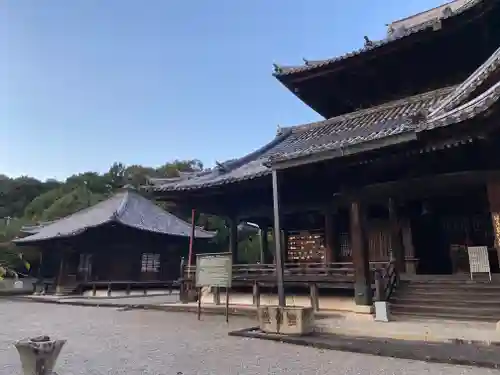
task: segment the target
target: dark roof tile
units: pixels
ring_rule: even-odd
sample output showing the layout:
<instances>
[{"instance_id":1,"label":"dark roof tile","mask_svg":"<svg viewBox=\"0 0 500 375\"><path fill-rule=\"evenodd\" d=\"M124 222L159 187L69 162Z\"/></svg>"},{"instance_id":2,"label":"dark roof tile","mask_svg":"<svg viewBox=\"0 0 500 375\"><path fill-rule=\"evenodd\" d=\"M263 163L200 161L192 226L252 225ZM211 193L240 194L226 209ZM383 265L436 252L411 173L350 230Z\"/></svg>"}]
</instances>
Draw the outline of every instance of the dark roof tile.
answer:
<instances>
[{"instance_id":1,"label":"dark roof tile","mask_svg":"<svg viewBox=\"0 0 500 375\"><path fill-rule=\"evenodd\" d=\"M270 174L270 170L265 164L269 162L293 158L323 150L355 144L370 140L400 133L413 129L411 118L421 110L430 108L446 97L455 87L449 87L371 108L313 123L291 127L281 129L281 134L268 144L255 152L226 164L226 172L215 169L202 175L188 179L182 179L172 182L151 181L153 185L145 188L155 191L190 190L222 185L260 177Z\"/></svg>"},{"instance_id":2,"label":"dark roof tile","mask_svg":"<svg viewBox=\"0 0 500 375\"><path fill-rule=\"evenodd\" d=\"M134 192L125 191L116 194L110 198L93 206L80 211L59 220L51 222L44 226L40 226L34 234L26 237L15 239L14 242L19 244L30 243L57 238L73 237L91 228L96 227L112 222L117 222L137 229L166 235L179 236L190 236L191 225L161 208L152 202ZM196 238L211 238L216 234L196 227L195 234Z\"/></svg>"}]
</instances>

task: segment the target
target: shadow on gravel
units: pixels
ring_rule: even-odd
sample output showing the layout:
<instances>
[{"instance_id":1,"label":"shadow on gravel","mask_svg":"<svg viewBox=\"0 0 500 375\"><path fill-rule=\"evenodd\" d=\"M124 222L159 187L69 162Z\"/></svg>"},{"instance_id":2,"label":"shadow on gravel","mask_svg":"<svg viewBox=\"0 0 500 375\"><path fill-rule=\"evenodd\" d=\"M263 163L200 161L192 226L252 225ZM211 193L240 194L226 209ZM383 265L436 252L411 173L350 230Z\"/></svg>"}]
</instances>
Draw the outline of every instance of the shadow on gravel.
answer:
<instances>
[{"instance_id":1,"label":"shadow on gravel","mask_svg":"<svg viewBox=\"0 0 500 375\"><path fill-rule=\"evenodd\" d=\"M367 354L379 356L421 361L500 369L500 347L493 345L477 345L459 342L455 343L442 343L411 341L368 337L354 337L330 334L314 334L306 336L288 336L265 333L255 327L229 332L230 336L262 339L297 345L314 347L315 348Z\"/></svg>"}]
</instances>

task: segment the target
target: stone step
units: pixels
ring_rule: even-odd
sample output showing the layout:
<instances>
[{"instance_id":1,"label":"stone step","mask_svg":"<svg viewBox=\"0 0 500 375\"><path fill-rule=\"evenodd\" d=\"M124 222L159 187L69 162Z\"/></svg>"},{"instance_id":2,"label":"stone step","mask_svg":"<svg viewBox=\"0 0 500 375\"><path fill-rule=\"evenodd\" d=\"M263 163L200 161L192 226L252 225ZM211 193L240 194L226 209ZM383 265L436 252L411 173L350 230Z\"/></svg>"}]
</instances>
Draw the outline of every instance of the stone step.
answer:
<instances>
[{"instance_id":1,"label":"stone step","mask_svg":"<svg viewBox=\"0 0 500 375\"><path fill-rule=\"evenodd\" d=\"M430 289L440 289L459 290L466 289L477 290L481 289L494 290L500 290L500 284L494 283L448 283L413 283L403 284L410 288Z\"/></svg>"},{"instance_id":2,"label":"stone step","mask_svg":"<svg viewBox=\"0 0 500 375\"><path fill-rule=\"evenodd\" d=\"M500 308L496 308L492 307L488 308L477 308L473 305L466 307L445 306L441 305L429 304L423 305L391 304L391 312L399 312L404 311L414 313L419 315L423 313L428 314L449 314L459 316L475 316L478 318L488 318L500 320Z\"/></svg>"},{"instance_id":3,"label":"stone step","mask_svg":"<svg viewBox=\"0 0 500 375\"><path fill-rule=\"evenodd\" d=\"M463 300L479 300L483 299L496 300L500 301L500 292L489 290L449 290L445 289L441 290L431 290L408 288L403 288L396 290L394 296L411 296L417 298L426 298L439 301L443 299L456 300L456 299Z\"/></svg>"},{"instance_id":4,"label":"stone step","mask_svg":"<svg viewBox=\"0 0 500 375\"><path fill-rule=\"evenodd\" d=\"M429 296L417 296L406 294L393 296L395 297L391 299L391 303L397 305L431 305L443 307L465 307L486 308L497 308L500 313L500 298L492 299L476 298L473 300L469 298L465 299L451 299L444 296L440 299L436 299Z\"/></svg>"},{"instance_id":5,"label":"stone step","mask_svg":"<svg viewBox=\"0 0 500 375\"><path fill-rule=\"evenodd\" d=\"M486 316L471 315L463 314L457 314L445 312L414 312L410 310L391 310L391 314L397 319L399 317L409 318L421 320L422 318L429 319L458 320L463 321L467 321L490 322L495 323L500 320L493 316L490 317Z\"/></svg>"}]
</instances>

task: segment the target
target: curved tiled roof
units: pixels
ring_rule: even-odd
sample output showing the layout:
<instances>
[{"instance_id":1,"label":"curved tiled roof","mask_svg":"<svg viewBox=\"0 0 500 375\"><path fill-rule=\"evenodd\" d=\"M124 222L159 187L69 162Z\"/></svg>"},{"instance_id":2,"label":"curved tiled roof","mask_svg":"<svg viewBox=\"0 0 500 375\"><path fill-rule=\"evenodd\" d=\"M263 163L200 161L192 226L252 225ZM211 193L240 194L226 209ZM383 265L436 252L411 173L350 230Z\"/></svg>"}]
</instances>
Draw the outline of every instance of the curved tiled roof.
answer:
<instances>
[{"instance_id":1,"label":"curved tiled roof","mask_svg":"<svg viewBox=\"0 0 500 375\"><path fill-rule=\"evenodd\" d=\"M462 84L429 92L321 121L309 124L280 129L280 134L271 142L257 151L246 156L221 165L213 170L172 181L161 180L152 181L152 185L145 188L155 191L194 190L247 180L267 175L271 172L269 165L304 157L314 154L338 149L342 151L351 146L392 136L408 134L416 136L421 132L467 120L485 112L500 99L500 80L495 83L487 80L500 69L500 48L493 53L491 57L471 74ZM472 0L458 10L455 15L483 2L483 0Z\"/></svg>"},{"instance_id":2,"label":"curved tiled roof","mask_svg":"<svg viewBox=\"0 0 500 375\"><path fill-rule=\"evenodd\" d=\"M95 205L58 220L51 222L44 226L40 226L38 230L29 236L16 239L12 242L21 244L30 243L58 238L63 238L75 236L91 228L114 222L137 229L166 235L179 236L190 236L191 228L190 224L171 214L145 198L133 192L125 191L114 195L110 198ZM212 238L215 233L196 228L194 237L201 238Z\"/></svg>"},{"instance_id":3,"label":"curved tiled roof","mask_svg":"<svg viewBox=\"0 0 500 375\"><path fill-rule=\"evenodd\" d=\"M224 164L225 169L215 168L214 170L174 181L158 179L151 181L152 185L144 188L156 191L193 190L201 188L205 188L252 179L270 174L271 170L265 164L270 161L296 157L326 149L347 146L412 130L412 117L423 110L427 110L436 104L454 90L454 86L395 101L379 106L335 117L327 120L281 129L279 135L270 143L258 150L242 158Z\"/></svg>"},{"instance_id":4,"label":"curved tiled roof","mask_svg":"<svg viewBox=\"0 0 500 375\"><path fill-rule=\"evenodd\" d=\"M357 143L370 141L410 131L418 133L468 120L486 111L500 99L500 80L491 84L485 91L474 97L474 93L496 72L500 69L500 47L460 85L437 92L430 93L401 101L404 102L418 102L429 96L438 99L426 108L421 104L421 115L419 120L414 123L403 122L399 124L390 125L391 116L386 117L386 122L370 126L371 133L358 138L355 130L349 130L349 137L333 137L330 142L324 142L320 144L314 144L307 148L302 148L294 152L289 152L285 154L275 154L270 157L270 163L277 163L302 157L317 153L350 146ZM380 112L381 107L374 108L375 111ZM391 105L397 107L397 103ZM404 118L409 118L405 114Z\"/></svg>"},{"instance_id":5,"label":"curved tiled roof","mask_svg":"<svg viewBox=\"0 0 500 375\"><path fill-rule=\"evenodd\" d=\"M435 108L431 109L429 114L429 118L433 118L448 112L462 103L480 86L485 82L488 77L500 67L500 47L490 56L491 57L475 71L444 100Z\"/></svg>"},{"instance_id":6,"label":"curved tiled roof","mask_svg":"<svg viewBox=\"0 0 500 375\"><path fill-rule=\"evenodd\" d=\"M370 51L375 50L392 42L398 40L408 37L412 35L435 27L436 23L436 19L432 19L402 31L397 32L384 39L378 41L374 41L357 50L335 57L328 59L312 61L305 60L305 64L298 66L287 66L275 65L275 70L274 75L278 78L293 74L307 71L330 65L364 53ZM459 16L464 14L469 10L483 3L490 2L496 2L499 0L470 0L461 7L449 14L443 14L440 18L441 21Z\"/></svg>"}]
</instances>

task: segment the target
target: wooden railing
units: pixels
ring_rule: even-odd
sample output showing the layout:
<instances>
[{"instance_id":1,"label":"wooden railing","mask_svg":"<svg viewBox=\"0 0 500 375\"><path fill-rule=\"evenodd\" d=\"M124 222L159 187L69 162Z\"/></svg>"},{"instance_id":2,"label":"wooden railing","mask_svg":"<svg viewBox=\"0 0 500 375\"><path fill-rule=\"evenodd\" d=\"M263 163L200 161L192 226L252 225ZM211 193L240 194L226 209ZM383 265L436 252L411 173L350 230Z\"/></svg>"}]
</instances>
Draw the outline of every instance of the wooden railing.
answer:
<instances>
[{"instance_id":1,"label":"wooden railing","mask_svg":"<svg viewBox=\"0 0 500 375\"><path fill-rule=\"evenodd\" d=\"M344 283L348 286L352 286L354 282L354 268L352 262L340 262L336 263L285 263L284 268L284 281L287 283L300 283L304 282L313 283ZM274 284L276 279L276 269L274 264L234 264L232 271L232 279L234 283L257 282ZM196 272L196 266L189 266L185 265L182 272L185 281L194 281ZM373 271L383 268L387 266L387 262L370 262L370 267Z\"/></svg>"},{"instance_id":2,"label":"wooden railing","mask_svg":"<svg viewBox=\"0 0 500 375\"><path fill-rule=\"evenodd\" d=\"M107 295L110 296L113 290L125 290L126 294L129 295L132 289L137 289L142 290L144 295L146 295L149 288L164 288L168 290L171 295L173 289L179 286L179 282L170 280L168 281L158 281L154 280L150 281L130 281L126 280L124 281L92 281L80 283L78 287L80 293L82 293L86 290L92 290L92 295L96 297L97 289L107 289Z\"/></svg>"},{"instance_id":3,"label":"wooden railing","mask_svg":"<svg viewBox=\"0 0 500 375\"><path fill-rule=\"evenodd\" d=\"M399 278L399 274L394 261L390 261L384 268L377 269L374 271L375 287L375 300L380 301L388 301L398 285L400 280Z\"/></svg>"}]
</instances>

